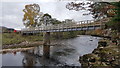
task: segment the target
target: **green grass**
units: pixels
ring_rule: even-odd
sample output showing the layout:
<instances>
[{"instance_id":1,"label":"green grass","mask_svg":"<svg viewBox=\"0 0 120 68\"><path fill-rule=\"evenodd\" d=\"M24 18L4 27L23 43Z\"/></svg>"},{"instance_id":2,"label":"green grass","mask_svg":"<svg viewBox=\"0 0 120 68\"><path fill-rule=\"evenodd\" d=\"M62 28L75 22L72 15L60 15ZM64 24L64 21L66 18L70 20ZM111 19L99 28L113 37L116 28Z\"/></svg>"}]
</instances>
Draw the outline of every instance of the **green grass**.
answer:
<instances>
[{"instance_id":1,"label":"green grass","mask_svg":"<svg viewBox=\"0 0 120 68\"><path fill-rule=\"evenodd\" d=\"M42 41L43 40L43 36L39 35L32 35L30 36L23 36L22 39L23 37L25 41L33 42L38 41Z\"/></svg>"},{"instance_id":2,"label":"green grass","mask_svg":"<svg viewBox=\"0 0 120 68\"><path fill-rule=\"evenodd\" d=\"M21 34L16 34L16 33L2 33L2 45L18 44L25 41L28 41L28 42L42 41L43 40L43 35L42 34L37 34L37 35L22 36ZM63 34L59 33L59 35L61 35L63 37L63 39L68 39L68 38L72 38L76 36L76 33L75 32L64 32ZM57 35L54 35L55 33L54 34L51 34L51 39L57 38L58 40ZM53 35L53 36L52 36Z\"/></svg>"},{"instance_id":3,"label":"green grass","mask_svg":"<svg viewBox=\"0 0 120 68\"><path fill-rule=\"evenodd\" d=\"M42 33L34 35L30 35L24 36L26 35L22 36L21 34L13 33L3 33L1 34L2 36L2 45L7 45L14 44L18 44L25 41L31 42L42 41L43 41L43 34ZM73 38L77 36L77 34L80 34L82 32L76 32L70 31L72 32L65 32L61 33L63 32L59 33L51 33L51 39L55 39L54 40L59 38L60 37L62 39L66 39Z\"/></svg>"},{"instance_id":4,"label":"green grass","mask_svg":"<svg viewBox=\"0 0 120 68\"><path fill-rule=\"evenodd\" d=\"M34 35L30 36L22 36L21 34L11 33L3 33L2 36L2 45L16 44L20 43L24 41L33 42L38 41L42 41L43 37L40 35L36 35L32 36Z\"/></svg>"},{"instance_id":5,"label":"green grass","mask_svg":"<svg viewBox=\"0 0 120 68\"><path fill-rule=\"evenodd\" d=\"M16 42L16 44L21 42L25 40L21 38L20 35L8 33L4 33L3 35L2 33L2 44L4 45L15 44Z\"/></svg>"}]
</instances>

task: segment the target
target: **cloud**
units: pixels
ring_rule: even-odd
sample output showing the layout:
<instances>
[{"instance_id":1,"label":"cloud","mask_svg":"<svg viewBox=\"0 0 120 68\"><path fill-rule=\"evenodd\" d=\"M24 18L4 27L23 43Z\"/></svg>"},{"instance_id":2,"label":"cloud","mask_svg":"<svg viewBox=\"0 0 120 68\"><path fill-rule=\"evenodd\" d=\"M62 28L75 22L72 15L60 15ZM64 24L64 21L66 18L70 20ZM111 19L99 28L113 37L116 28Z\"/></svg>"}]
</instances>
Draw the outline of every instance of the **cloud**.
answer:
<instances>
[{"instance_id":1,"label":"cloud","mask_svg":"<svg viewBox=\"0 0 120 68\"><path fill-rule=\"evenodd\" d=\"M24 27L22 21L22 16L23 14L21 5L16 3L10 3L12 2L8 3L2 3L2 26L5 26L11 28L20 28Z\"/></svg>"},{"instance_id":2,"label":"cloud","mask_svg":"<svg viewBox=\"0 0 120 68\"><path fill-rule=\"evenodd\" d=\"M5 26L9 27L10 28L19 28L23 27L23 25L21 21L18 19L22 19L17 17L18 16L12 15L5 15L4 17L3 15L2 21L3 19L2 23L3 21L2 25Z\"/></svg>"}]
</instances>

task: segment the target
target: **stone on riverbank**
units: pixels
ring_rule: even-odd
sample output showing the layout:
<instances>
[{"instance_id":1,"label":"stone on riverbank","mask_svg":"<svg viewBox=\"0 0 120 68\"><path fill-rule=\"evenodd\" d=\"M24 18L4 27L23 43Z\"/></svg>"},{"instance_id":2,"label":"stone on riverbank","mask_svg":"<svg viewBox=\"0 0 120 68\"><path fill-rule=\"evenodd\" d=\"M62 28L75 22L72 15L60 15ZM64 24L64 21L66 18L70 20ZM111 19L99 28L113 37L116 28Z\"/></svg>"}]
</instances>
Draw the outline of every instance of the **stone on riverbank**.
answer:
<instances>
[{"instance_id":1,"label":"stone on riverbank","mask_svg":"<svg viewBox=\"0 0 120 68\"><path fill-rule=\"evenodd\" d=\"M120 56L119 58L120 55L119 46L118 46L114 44L115 45L111 44L114 42L110 42L110 40L104 40L103 42L103 40L98 43L98 48L94 49L94 51L90 54L88 54L81 56L79 60L82 66L83 67L87 66L88 67L96 67L94 66L100 67L98 66L102 67L100 66L104 67L106 66L109 67L107 66L111 67L120 66L119 64L120 62Z\"/></svg>"}]
</instances>

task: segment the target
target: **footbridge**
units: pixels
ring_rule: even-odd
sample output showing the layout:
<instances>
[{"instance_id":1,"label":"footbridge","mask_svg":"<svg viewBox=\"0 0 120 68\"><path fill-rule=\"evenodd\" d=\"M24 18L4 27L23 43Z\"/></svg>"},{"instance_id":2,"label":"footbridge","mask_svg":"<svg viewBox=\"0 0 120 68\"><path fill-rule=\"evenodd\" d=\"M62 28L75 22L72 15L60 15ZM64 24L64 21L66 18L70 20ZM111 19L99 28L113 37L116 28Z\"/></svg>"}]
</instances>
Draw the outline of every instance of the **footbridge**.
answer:
<instances>
[{"instance_id":1,"label":"footbridge","mask_svg":"<svg viewBox=\"0 0 120 68\"><path fill-rule=\"evenodd\" d=\"M64 23L52 25L43 26L45 25L39 27L31 28L26 28L21 30L21 31L24 35L24 33L29 33L27 34L32 33L44 33L44 37L43 40L44 38L43 43L44 41L43 46L43 55L45 58L49 58L50 56L50 44L51 46L50 41L50 33L53 32L61 32L76 31L84 31L85 29L85 31L89 30L102 29L105 24L103 23L107 21L106 20L102 19L104 20L98 20L100 21L94 20L89 20L76 22Z\"/></svg>"},{"instance_id":2,"label":"footbridge","mask_svg":"<svg viewBox=\"0 0 120 68\"><path fill-rule=\"evenodd\" d=\"M64 23L52 25L43 26L45 25L38 27L30 28L26 28L21 30L22 33L35 33L48 32L61 32L74 31L88 30L90 30L101 29L104 25L103 21L87 20L83 21L75 22L65 23Z\"/></svg>"}]
</instances>

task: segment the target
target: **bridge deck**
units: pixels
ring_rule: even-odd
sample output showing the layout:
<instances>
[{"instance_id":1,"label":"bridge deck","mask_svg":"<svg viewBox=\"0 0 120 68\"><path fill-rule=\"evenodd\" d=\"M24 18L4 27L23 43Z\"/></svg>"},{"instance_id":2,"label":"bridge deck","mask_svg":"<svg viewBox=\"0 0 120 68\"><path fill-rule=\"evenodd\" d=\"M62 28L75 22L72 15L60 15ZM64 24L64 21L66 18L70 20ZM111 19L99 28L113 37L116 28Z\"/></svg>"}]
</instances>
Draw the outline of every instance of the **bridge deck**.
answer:
<instances>
[{"instance_id":1,"label":"bridge deck","mask_svg":"<svg viewBox=\"0 0 120 68\"><path fill-rule=\"evenodd\" d=\"M65 23L53 25L43 26L39 27L31 28L22 29L22 32L25 33L34 33L47 32L58 32L71 31L76 31L85 30L89 30L100 29L102 25L103 27L103 24L99 21L89 20L85 20L87 21L81 21L74 23L76 22L72 23L74 22L70 23Z\"/></svg>"}]
</instances>

